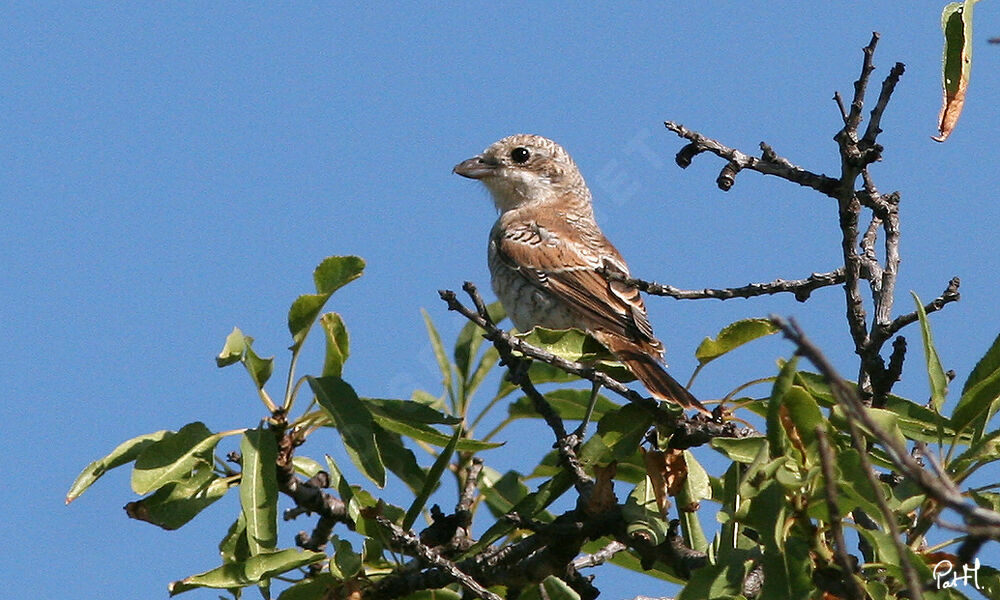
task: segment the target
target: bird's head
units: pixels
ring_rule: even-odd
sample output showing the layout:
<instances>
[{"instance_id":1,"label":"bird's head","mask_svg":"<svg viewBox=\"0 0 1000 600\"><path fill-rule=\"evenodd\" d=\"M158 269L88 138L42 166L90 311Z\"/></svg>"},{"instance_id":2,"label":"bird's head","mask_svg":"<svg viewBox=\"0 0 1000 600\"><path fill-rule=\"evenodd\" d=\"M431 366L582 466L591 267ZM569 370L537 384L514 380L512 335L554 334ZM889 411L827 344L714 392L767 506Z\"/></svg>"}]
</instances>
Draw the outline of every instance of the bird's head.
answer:
<instances>
[{"instance_id":1,"label":"bird's head","mask_svg":"<svg viewBox=\"0 0 1000 600\"><path fill-rule=\"evenodd\" d=\"M503 212L527 205L564 201L568 197L576 197L589 203L589 191L576 165L568 153L557 143L541 136L526 134L517 134L502 139L492 144L481 153L454 166L453 172L468 178L480 180L490 191L498 210Z\"/></svg>"}]
</instances>

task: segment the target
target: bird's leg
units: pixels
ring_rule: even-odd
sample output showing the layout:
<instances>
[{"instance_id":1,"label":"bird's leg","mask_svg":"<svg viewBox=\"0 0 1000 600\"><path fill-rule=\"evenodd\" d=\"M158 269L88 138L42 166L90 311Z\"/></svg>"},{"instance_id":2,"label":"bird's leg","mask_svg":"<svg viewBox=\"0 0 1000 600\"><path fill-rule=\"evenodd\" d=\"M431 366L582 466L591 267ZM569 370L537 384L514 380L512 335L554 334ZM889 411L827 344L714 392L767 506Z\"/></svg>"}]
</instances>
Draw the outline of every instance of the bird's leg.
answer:
<instances>
[{"instance_id":1,"label":"bird's leg","mask_svg":"<svg viewBox=\"0 0 1000 600\"><path fill-rule=\"evenodd\" d=\"M597 381L592 381L592 391L585 414L578 428L574 431L573 435L579 440L582 441L584 437L597 400L599 391L601 388L601 384Z\"/></svg>"}]
</instances>

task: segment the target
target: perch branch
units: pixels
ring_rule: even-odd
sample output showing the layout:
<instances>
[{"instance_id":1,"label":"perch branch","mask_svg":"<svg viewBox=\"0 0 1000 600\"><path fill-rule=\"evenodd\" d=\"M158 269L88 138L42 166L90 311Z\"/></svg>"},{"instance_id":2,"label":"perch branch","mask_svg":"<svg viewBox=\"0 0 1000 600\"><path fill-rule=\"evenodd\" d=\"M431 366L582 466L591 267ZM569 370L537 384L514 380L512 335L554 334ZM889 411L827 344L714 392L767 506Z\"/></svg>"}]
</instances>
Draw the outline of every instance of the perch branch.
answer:
<instances>
[{"instance_id":1,"label":"perch branch","mask_svg":"<svg viewBox=\"0 0 1000 600\"><path fill-rule=\"evenodd\" d=\"M812 292L816 289L840 284L844 282L844 268L824 273L812 273L808 278L793 280L779 279L764 283L752 283L742 287L726 288L707 288L699 290L684 290L671 286L629 277L602 268L600 273L610 280L621 281L648 294L671 297L677 299L714 299L725 300L735 298L749 298L757 296L784 293L792 293L798 301L803 302L809 298Z\"/></svg>"}]
</instances>

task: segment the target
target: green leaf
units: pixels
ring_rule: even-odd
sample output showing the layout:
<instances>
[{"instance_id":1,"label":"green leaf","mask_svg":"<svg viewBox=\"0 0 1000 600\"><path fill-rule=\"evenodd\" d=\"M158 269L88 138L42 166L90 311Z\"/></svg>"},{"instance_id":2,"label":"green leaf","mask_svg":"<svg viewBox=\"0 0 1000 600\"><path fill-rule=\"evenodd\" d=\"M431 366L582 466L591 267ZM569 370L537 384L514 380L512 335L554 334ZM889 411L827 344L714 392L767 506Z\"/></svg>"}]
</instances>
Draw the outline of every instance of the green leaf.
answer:
<instances>
[{"instance_id":1,"label":"green leaf","mask_svg":"<svg viewBox=\"0 0 1000 600\"><path fill-rule=\"evenodd\" d=\"M244 561L250 556L246 532L246 522L242 512L238 514L237 520L230 527L225 537L220 542L218 547L221 556L224 563Z\"/></svg>"},{"instance_id":2,"label":"green leaf","mask_svg":"<svg viewBox=\"0 0 1000 600\"><path fill-rule=\"evenodd\" d=\"M568 360L580 362L589 362L597 360L614 361L615 359L602 345L589 335L577 329L555 330L539 327L535 327L529 332L518 334L517 337L534 346L539 347Z\"/></svg>"},{"instance_id":3,"label":"green leaf","mask_svg":"<svg viewBox=\"0 0 1000 600\"><path fill-rule=\"evenodd\" d=\"M554 408L561 418L569 420L579 420L584 417L592 391L587 389L562 388L544 394L550 405ZM508 414L511 419L530 418L541 418L540 414L536 411L533 402L528 398L523 396L508 406ZM620 407L603 395L598 394L592 417L591 419L599 421L604 414L618 409Z\"/></svg>"},{"instance_id":4,"label":"green leaf","mask_svg":"<svg viewBox=\"0 0 1000 600\"><path fill-rule=\"evenodd\" d=\"M349 335L345 325L340 315L334 312L322 314L319 321L324 333L326 344L326 349L322 376L332 376L341 377L343 366L349 355Z\"/></svg>"},{"instance_id":5,"label":"green leaf","mask_svg":"<svg viewBox=\"0 0 1000 600\"><path fill-rule=\"evenodd\" d=\"M539 589L538 591L539 597L545 600L580 600L580 595L562 580L550 574L538 585Z\"/></svg>"},{"instance_id":6,"label":"green leaf","mask_svg":"<svg viewBox=\"0 0 1000 600\"><path fill-rule=\"evenodd\" d=\"M708 542L698 516L698 509L702 500L713 498L709 475L690 450L685 450L684 455L687 471L687 477L677 497L678 506L683 527L689 547L695 550L705 552L708 548Z\"/></svg>"},{"instance_id":7,"label":"green leaf","mask_svg":"<svg viewBox=\"0 0 1000 600\"><path fill-rule=\"evenodd\" d=\"M699 365L703 365L747 343L762 337L776 333L778 329L769 319L754 318L741 320L728 325L719 332L716 339L705 338L696 350L695 355Z\"/></svg>"},{"instance_id":8,"label":"green leaf","mask_svg":"<svg viewBox=\"0 0 1000 600\"><path fill-rule=\"evenodd\" d=\"M981 439L989 422L1000 407L1000 336L997 336L989 350L979 361L970 374L963 388L962 393L951 419L953 427L957 430L971 429L974 441Z\"/></svg>"},{"instance_id":9,"label":"green leaf","mask_svg":"<svg viewBox=\"0 0 1000 600\"><path fill-rule=\"evenodd\" d=\"M943 81L943 102L939 117L939 135L932 139L941 142L946 140L956 125L963 108L971 71L971 64L973 41L972 25L973 19L973 6L976 0L966 0L962 2L954 2L945 6L942 13L942 28L945 39L942 63Z\"/></svg>"},{"instance_id":10,"label":"green leaf","mask_svg":"<svg viewBox=\"0 0 1000 600\"><path fill-rule=\"evenodd\" d=\"M277 543L277 501L278 491L276 477L277 444L274 432L267 429L258 428L244 432L240 445L242 470L240 485L240 501L242 513L246 523L249 548L252 556L273 551Z\"/></svg>"},{"instance_id":11,"label":"green leaf","mask_svg":"<svg viewBox=\"0 0 1000 600\"><path fill-rule=\"evenodd\" d=\"M484 341L482 329L470 321L464 325L457 338L453 354L458 372L464 381L468 382L472 374L471 368L472 360L477 354ZM502 305L498 302L494 302L487 307L487 311L494 323L501 321L505 315Z\"/></svg>"},{"instance_id":12,"label":"green leaf","mask_svg":"<svg viewBox=\"0 0 1000 600\"><path fill-rule=\"evenodd\" d=\"M354 256L332 256L323 260L314 271L314 280L317 293L299 296L293 303L289 311L288 326L293 339L293 344L290 348L295 354L300 349L305 340L309 330L322 310L327 300L336 290L361 276L365 265L363 260Z\"/></svg>"},{"instance_id":13,"label":"green leaf","mask_svg":"<svg viewBox=\"0 0 1000 600\"><path fill-rule=\"evenodd\" d=\"M137 494L144 495L169 483L180 481L186 477L197 467L204 464L211 466L213 462L212 453L221 438L218 434L212 434L202 422L195 422L184 426L177 432L151 444L146 445L136 459L131 481L132 488Z\"/></svg>"},{"instance_id":14,"label":"green leaf","mask_svg":"<svg viewBox=\"0 0 1000 600\"><path fill-rule=\"evenodd\" d=\"M732 598L741 597L743 587L742 583L748 574L744 561L735 561L723 564L708 564L694 571L690 579L677 596L675 600L703 600L709 598Z\"/></svg>"},{"instance_id":15,"label":"green leaf","mask_svg":"<svg viewBox=\"0 0 1000 600\"><path fill-rule=\"evenodd\" d=\"M288 327L294 343L290 347L294 354L300 349L305 340L312 325L320 313L331 294L325 293L323 294L307 294L299 296L291 305L288 316Z\"/></svg>"},{"instance_id":16,"label":"green leaf","mask_svg":"<svg viewBox=\"0 0 1000 600\"><path fill-rule=\"evenodd\" d=\"M397 433L389 431L381 427L376 427L375 435L380 454L386 468L402 480L412 492L416 492L422 487L426 479L426 472L419 465L414 454L410 449L403 445L401 437Z\"/></svg>"},{"instance_id":17,"label":"green leaf","mask_svg":"<svg viewBox=\"0 0 1000 600\"><path fill-rule=\"evenodd\" d=\"M573 486L573 478L569 473L563 470L537 488L535 492L529 494L519 501L511 510L526 518L534 518L552 503ZM498 539L513 530L514 526L510 521L501 519L496 521L464 555L472 556L486 548Z\"/></svg>"},{"instance_id":18,"label":"green leaf","mask_svg":"<svg viewBox=\"0 0 1000 600\"><path fill-rule=\"evenodd\" d=\"M772 458L785 455L788 450L789 441L784 432L780 417L780 410L784 396L789 392L796 377L798 355L783 364L778 376L775 380L767 406L766 425L767 437Z\"/></svg>"},{"instance_id":19,"label":"green leaf","mask_svg":"<svg viewBox=\"0 0 1000 600\"><path fill-rule=\"evenodd\" d=\"M453 425L461 422L460 418L447 415L423 403L410 400L365 398L363 400L373 415L389 420L412 424L416 423L429 424L442 424Z\"/></svg>"},{"instance_id":20,"label":"green leaf","mask_svg":"<svg viewBox=\"0 0 1000 600\"><path fill-rule=\"evenodd\" d=\"M335 553L334 558L330 565L331 572L337 577L341 579L348 579L358 574L362 566L362 559L361 555L355 552L349 542L333 536L331 541Z\"/></svg>"},{"instance_id":21,"label":"green leaf","mask_svg":"<svg viewBox=\"0 0 1000 600\"><path fill-rule=\"evenodd\" d=\"M657 546L666 541L668 529L667 523L658 506L653 488L653 484L647 475L631 492L622 508L622 516L626 523L626 532L630 538L640 539L650 546Z\"/></svg>"},{"instance_id":22,"label":"green leaf","mask_svg":"<svg viewBox=\"0 0 1000 600\"><path fill-rule=\"evenodd\" d=\"M236 477L224 478L216 476L211 468L202 465L188 477L180 481L168 484L162 487L149 497L126 504L125 509L129 517L147 522L167 530L175 530L187 523L204 509L225 495L229 488L236 484Z\"/></svg>"},{"instance_id":23,"label":"green leaf","mask_svg":"<svg viewBox=\"0 0 1000 600\"><path fill-rule=\"evenodd\" d=\"M318 293L332 294L340 288L361 276L365 267L365 261L358 256L331 256L324 259L316 268L313 276L316 287Z\"/></svg>"},{"instance_id":24,"label":"green leaf","mask_svg":"<svg viewBox=\"0 0 1000 600\"><path fill-rule=\"evenodd\" d=\"M970 469L976 466L1000 460L1000 430L996 430L985 435L979 440L973 444L964 452L946 465L948 472L959 482L965 479Z\"/></svg>"},{"instance_id":25,"label":"green leaf","mask_svg":"<svg viewBox=\"0 0 1000 600\"><path fill-rule=\"evenodd\" d=\"M598 423L597 433L585 442L579 453L581 462L586 465L606 464L614 460L623 461L635 454L641 441L652 424L652 416L645 410L633 404L628 404L605 414Z\"/></svg>"},{"instance_id":26,"label":"green leaf","mask_svg":"<svg viewBox=\"0 0 1000 600\"><path fill-rule=\"evenodd\" d=\"M262 389L273 372L273 367L274 357L262 358L256 354L251 345L253 339L247 338L246 350L243 357L243 362L247 370L258 389Z\"/></svg>"},{"instance_id":27,"label":"green leaf","mask_svg":"<svg viewBox=\"0 0 1000 600\"><path fill-rule=\"evenodd\" d=\"M447 467L454 452L462 433L462 428L457 428L448 444L439 454L428 473L422 488L407 511L401 526L405 530L409 530L424 507L429 497L438 486L442 475Z\"/></svg>"},{"instance_id":28,"label":"green leaf","mask_svg":"<svg viewBox=\"0 0 1000 600\"><path fill-rule=\"evenodd\" d=\"M421 309L434 354L438 364L439 370L442 375L442 384L451 402L451 408L453 412L461 414L461 407L458 406L458 399L455 394L453 383L453 379L452 366L445 351L440 335L429 314L426 310Z\"/></svg>"},{"instance_id":29,"label":"green leaf","mask_svg":"<svg viewBox=\"0 0 1000 600\"><path fill-rule=\"evenodd\" d=\"M899 417L896 413L883 409L868 408L866 412L871 419L893 440L898 447L905 447L906 443L905 439L898 425ZM833 408L830 415L830 423L836 427L839 431L849 431L849 427L842 407L838 406ZM868 436L875 441L874 435L865 428L863 424L858 423L859 428Z\"/></svg>"},{"instance_id":30,"label":"green leaf","mask_svg":"<svg viewBox=\"0 0 1000 600\"><path fill-rule=\"evenodd\" d=\"M365 403L360 400L354 390L348 383L337 377L306 378L320 405L332 418L343 440L348 454L357 467L380 488L385 485L385 471L375 438L375 423Z\"/></svg>"},{"instance_id":31,"label":"green leaf","mask_svg":"<svg viewBox=\"0 0 1000 600\"><path fill-rule=\"evenodd\" d=\"M495 517L499 517L511 511L515 505L528 495L528 488L523 482L523 476L515 471L509 471L490 484L484 481L480 488L489 509Z\"/></svg>"},{"instance_id":32,"label":"green leaf","mask_svg":"<svg viewBox=\"0 0 1000 600\"><path fill-rule=\"evenodd\" d=\"M948 381L934 345L930 327L924 307L916 293L911 292L917 308L917 312L920 324L923 344L925 352L926 365L931 389L931 404L936 411L940 412L946 398Z\"/></svg>"},{"instance_id":33,"label":"green leaf","mask_svg":"<svg viewBox=\"0 0 1000 600\"><path fill-rule=\"evenodd\" d=\"M758 455L763 447L767 446L767 439L763 437L749 437L745 438L713 438L710 442L710 446L718 451L731 460L739 463L748 464L752 462Z\"/></svg>"},{"instance_id":34,"label":"green leaf","mask_svg":"<svg viewBox=\"0 0 1000 600\"><path fill-rule=\"evenodd\" d=\"M378 425L390 431L427 443L443 448L448 445L451 436L442 433L425 424L417 423L408 423L391 419L375 414L374 419ZM457 450L475 452L500 447L505 443L487 442L471 439L461 439L458 444Z\"/></svg>"},{"instance_id":35,"label":"green leaf","mask_svg":"<svg viewBox=\"0 0 1000 600\"><path fill-rule=\"evenodd\" d=\"M804 447L796 449L806 452L802 459L802 464L811 465L817 465L819 460L817 447L816 428L821 425L825 425L825 421L814 398L804 389L794 385L782 398L782 403L787 412L788 421L782 421L790 440L795 436L800 439ZM794 432L789 430L789 427L794 427Z\"/></svg>"},{"instance_id":36,"label":"green leaf","mask_svg":"<svg viewBox=\"0 0 1000 600\"><path fill-rule=\"evenodd\" d=\"M326 559L326 553L298 550L300 549L287 549L258 555L241 562L226 563L215 569L171 583L168 587L171 596L199 588L213 588L218 589L243 587L256 584L265 579Z\"/></svg>"},{"instance_id":37,"label":"green leaf","mask_svg":"<svg viewBox=\"0 0 1000 600\"><path fill-rule=\"evenodd\" d=\"M337 593L343 588L343 583L330 573L322 572L318 573L311 573L309 577L286 589L278 596L278 600L321 600L337 597Z\"/></svg>"},{"instance_id":38,"label":"green leaf","mask_svg":"<svg viewBox=\"0 0 1000 600\"><path fill-rule=\"evenodd\" d=\"M156 432L135 437L120 444L106 456L90 463L77 477L66 496L64 503L68 504L81 495L88 488L108 471L133 461L148 447L153 444L175 434L170 431L162 430Z\"/></svg>"},{"instance_id":39,"label":"green leaf","mask_svg":"<svg viewBox=\"0 0 1000 600\"><path fill-rule=\"evenodd\" d=\"M465 393L467 397L471 397L481 384L487 375L499 363L499 353L496 348L491 346L484 351L480 360L476 368L471 375L466 385Z\"/></svg>"},{"instance_id":40,"label":"green leaf","mask_svg":"<svg viewBox=\"0 0 1000 600\"><path fill-rule=\"evenodd\" d=\"M239 328L234 327L232 332L227 336L224 347L216 359L217 366L221 368L235 363L240 361L243 355L246 345L245 341L247 338Z\"/></svg>"}]
</instances>

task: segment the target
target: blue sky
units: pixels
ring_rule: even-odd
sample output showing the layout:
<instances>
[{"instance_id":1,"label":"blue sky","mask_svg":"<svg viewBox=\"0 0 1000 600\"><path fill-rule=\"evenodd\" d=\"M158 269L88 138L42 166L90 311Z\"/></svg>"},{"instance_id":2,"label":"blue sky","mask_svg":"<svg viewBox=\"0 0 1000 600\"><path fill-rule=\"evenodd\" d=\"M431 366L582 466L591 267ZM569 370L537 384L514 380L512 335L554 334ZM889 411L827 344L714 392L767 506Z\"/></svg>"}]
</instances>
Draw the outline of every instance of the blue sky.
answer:
<instances>
[{"instance_id":1,"label":"blue sky","mask_svg":"<svg viewBox=\"0 0 1000 600\"><path fill-rule=\"evenodd\" d=\"M942 360L962 381L999 330L996 182L1000 49L984 41L1000 33L1000 19L993 2L979 5L971 96L956 132L945 145L932 142L940 99L940 2L633 3L582 7L490 3L410 4L389 9L306 4L180 3L134 4L10 3L0 8L3 166L0 172L2 346L7 418L2 503L8 592L12 597L164 597L167 582L217 565L215 545L238 508L228 497L180 532L168 533L126 518L120 507L132 499L126 471L114 472L67 509L61 503L68 486L86 463L134 435L203 419L213 431L253 425L264 413L243 373L215 368L213 357L234 325L256 338L256 349L287 368L287 307L297 295L311 291L311 268L330 254L359 254L369 262L365 277L338 292L327 307L342 313L354 341L345 376L363 396L408 397L414 389L441 392L418 309L425 307L450 339L462 324L437 298L436 290L473 280L486 289L485 240L495 212L478 185L450 174L453 165L507 134L530 131L556 139L572 153L592 186L600 222L638 276L688 288L729 286L831 270L839 257L836 209L830 200L781 181L744 173L728 194L713 185L721 162L702 156L685 172L672 163L681 142L661 126L670 119L752 153L762 139L798 165L829 174L837 173L835 89L848 96L860 67L860 49L878 29L877 82L897 60L908 66L883 122L884 161L871 169L880 190L902 192L903 254L897 312L911 310L908 289L929 300L960 274L963 300L932 318ZM788 298L687 302L652 298L647 304L675 375L686 380L697 344L733 320L772 313L794 315L849 376L855 369L839 289L828 289L801 305ZM740 382L773 372L774 361L791 353L787 343L771 338L703 372L693 390L702 398L718 397ZM655 583L601 570L597 582L608 599L659 594ZM897 391L918 400L928 395L915 329L907 371ZM511 440L543 452L548 444L537 423L521 421L508 432ZM498 469L519 465L517 453L500 449L485 457ZM314 456L338 451L332 439L304 450ZM285 524L282 544L308 523ZM301 365L317 370L317 349Z\"/></svg>"}]
</instances>

